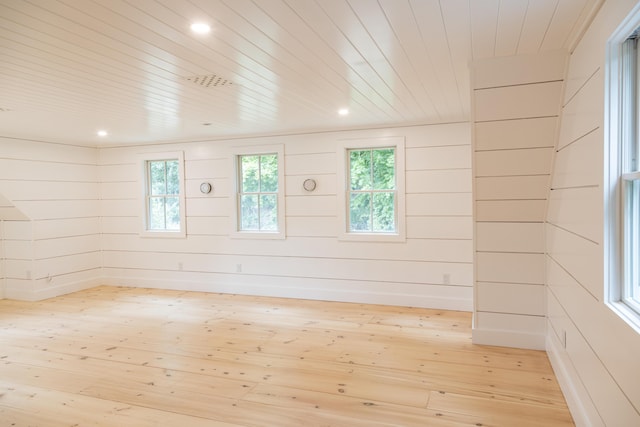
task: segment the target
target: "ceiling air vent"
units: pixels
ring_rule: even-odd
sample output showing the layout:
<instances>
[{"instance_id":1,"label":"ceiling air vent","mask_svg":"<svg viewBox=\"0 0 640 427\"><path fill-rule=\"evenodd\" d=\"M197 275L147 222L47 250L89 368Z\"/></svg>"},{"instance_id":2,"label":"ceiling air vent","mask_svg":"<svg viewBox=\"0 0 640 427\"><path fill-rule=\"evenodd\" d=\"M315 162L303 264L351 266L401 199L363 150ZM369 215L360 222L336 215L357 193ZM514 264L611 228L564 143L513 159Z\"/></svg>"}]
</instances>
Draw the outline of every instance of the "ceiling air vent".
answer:
<instances>
[{"instance_id":1,"label":"ceiling air vent","mask_svg":"<svg viewBox=\"0 0 640 427\"><path fill-rule=\"evenodd\" d=\"M207 75L203 75L187 77L186 80L204 88L211 88L229 86L233 84L231 81L219 75L215 74L209 74Z\"/></svg>"}]
</instances>

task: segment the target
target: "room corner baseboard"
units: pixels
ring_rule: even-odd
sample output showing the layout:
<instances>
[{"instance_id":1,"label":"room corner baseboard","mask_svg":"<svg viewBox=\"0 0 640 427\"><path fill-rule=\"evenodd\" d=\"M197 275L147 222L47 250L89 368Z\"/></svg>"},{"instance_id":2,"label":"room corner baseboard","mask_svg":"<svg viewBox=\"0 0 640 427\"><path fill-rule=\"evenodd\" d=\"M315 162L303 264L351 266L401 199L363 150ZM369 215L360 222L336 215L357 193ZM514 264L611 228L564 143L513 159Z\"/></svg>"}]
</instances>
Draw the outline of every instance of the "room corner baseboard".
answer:
<instances>
[{"instance_id":1,"label":"room corner baseboard","mask_svg":"<svg viewBox=\"0 0 640 427\"><path fill-rule=\"evenodd\" d=\"M473 344L500 346L537 350L545 350L545 339L544 335L521 333L510 331L499 330L481 329L474 328L472 331L472 340Z\"/></svg>"},{"instance_id":2,"label":"room corner baseboard","mask_svg":"<svg viewBox=\"0 0 640 427\"><path fill-rule=\"evenodd\" d=\"M592 427L605 425L598 413L580 379L571 361L563 347L552 332L546 339L546 350L553 370L556 376L572 416L577 427Z\"/></svg>"},{"instance_id":3,"label":"room corner baseboard","mask_svg":"<svg viewBox=\"0 0 640 427\"><path fill-rule=\"evenodd\" d=\"M472 311L472 303L470 299L440 297L432 295L398 294L389 293L317 288L305 287L275 286L271 283L267 286L256 283L229 283L198 281L172 280L148 278L109 277L103 284L110 285L162 289L236 294L271 297L292 298L314 300L399 306L405 306L460 311Z\"/></svg>"},{"instance_id":4,"label":"room corner baseboard","mask_svg":"<svg viewBox=\"0 0 640 427\"><path fill-rule=\"evenodd\" d=\"M34 290L8 289L5 293L5 298L9 299L25 301L39 301L95 287L103 284L103 278L93 278L90 279L67 283L42 289Z\"/></svg>"}]
</instances>

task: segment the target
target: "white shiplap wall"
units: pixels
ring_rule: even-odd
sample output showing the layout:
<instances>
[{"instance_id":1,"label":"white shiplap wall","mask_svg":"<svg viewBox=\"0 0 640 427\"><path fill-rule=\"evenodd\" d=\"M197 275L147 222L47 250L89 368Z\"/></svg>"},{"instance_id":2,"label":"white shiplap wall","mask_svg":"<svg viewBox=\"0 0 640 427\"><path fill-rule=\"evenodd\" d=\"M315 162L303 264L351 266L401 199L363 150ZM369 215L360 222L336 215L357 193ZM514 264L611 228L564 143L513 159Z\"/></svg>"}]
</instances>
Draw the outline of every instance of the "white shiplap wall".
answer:
<instances>
[{"instance_id":1,"label":"white shiplap wall","mask_svg":"<svg viewBox=\"0 0 640 427\"><path fill-rule=\"evenodd\" d=\"M314 134L137 147L100 148L101 220L105 276L114 284L242 293L291 297L408 305L470 310L472 305L472 229L470 128L468 123ZM336 159L337 142L342 139L376 138L402 135L406 142L407 239L405 243L338 242ZM254 240L230 238L233 168L229 153L233 146L284 144L285 154L287 239L283 240ZM187 239L140 238L139 166L136 162L138 153L181 150L185 153ZM315 192L307 193L301 187L306 178L314 178L318 184ZM212 183L214 190L208 196L199 193L199 184L204 181Z\"/></svg>"},{"instance_id":2,"label":"white shiplap wall","mask_svg":"<svg viewBox=\"0 0 640 427\"><path fill-rule=\"evenodd\" d=\"M97 149L92 148L19 139L0 138L0 194L7 208L3 210L4 220L2 237L5 253L5 297L31 300L40 299L100 284L101 272L101 262L98 208Z\"/></svg>"},{"instance_id":3,"label":"white shiplap wall","mask_svg":"<svg viewBox=\"0 0 640 427\"><path fill-rule=\"evenodd\" d=\"M581 426L640 426L640 366L637 359L640 354L640 335L605 305L604 251L603 246L605 219L603 204L605 145L604 119L605 115L605 50L608 38L638 2L628 0L606 2L570 58L560 131L546 223L547 307L548 315L547 350L577 424Z\"/></svg>"},{"instance_id":4,"label":"white shiplap wall","mask_svg":"<svg viewBox=\"0 0 640 427\"><path fill-rule=\"evenodd\" d=\"M475 226L475 299L473 340L477 343L543 349L545 341L544 232L544 213L548 192L567 54L565 51L553 51L542 54L505 57L476 61L473 65L474 144Z\"/></svg>"}]
</instances>

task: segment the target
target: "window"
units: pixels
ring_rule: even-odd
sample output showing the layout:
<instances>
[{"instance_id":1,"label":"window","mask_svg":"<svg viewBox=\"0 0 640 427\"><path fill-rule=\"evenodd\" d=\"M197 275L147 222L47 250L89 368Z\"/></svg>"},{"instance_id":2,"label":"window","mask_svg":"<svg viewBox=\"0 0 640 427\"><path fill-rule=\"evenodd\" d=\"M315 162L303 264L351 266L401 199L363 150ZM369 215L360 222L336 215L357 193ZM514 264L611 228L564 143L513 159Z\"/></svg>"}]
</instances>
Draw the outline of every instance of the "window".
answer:
<instances>
[{"instance_id":1,"label":"window","mask_svg":"<svg viewBox=\"0 0 640 427\"><path fill-rule=\"evenodd\" d=\"M183 158L182 153L164 153L143 156L144 208L143 234L147 236L174 236L185 237L184 219Z\"/></svg>"},{"instance_id":2,"label":"window","mask_svg":"<svg viewBox=\"0 0 640 427\"><path fill-rule=\"evenodd\" d=\"M339 236L345 240L404 240L404 142L402 138L384 138L361 141L349 141L341 144L339 156L344 161L339 164L339 175L344 179L345 191L341 196L343 219L343 229Z\"/></svg>"},{"instance_id":3,"label":"window","mask_svg":"<svg viewBox=\"0 0 640 427\"><path fill-rule=\"evenodd\" d=\"M640 329L640 162L638 156L640 152L640 107L640 80L638 46L638 37L640 22L640 11L636 7L636 12L618 29L609 41L607 65L608 99L607 106L608 150L605 150L608 155L607 163L609 179L607 194L608 229L606 235L608 262L606 263L608 272L607 299L611 307L634 326Z\"/></svg>"},{"instance_id":4,"label":"window","mask_svg":"<svg viewBox=\"0 0 640 427\"><path fill-rule=\"evenodd\" d=\"M283 154L282 146L277 147L263 147L258 151L251 149L242 150L234 156L237 174L236 191L236 219L234 233L235 237L259 237L284 238L284 210L283 171L281 165Z\"/></svg>"},{"instance_id":5,"label":"window","mask_svg":"<svg viewBox=\"0 0 640 427\"><path fill-rule=\"evenodd\" d=\"M348 180L349 184L347 198L349 202L348 232L391 233L396 232L395 198L396 189L395 178L395 147L372 149L352 149L347 152L349 157Z\"/></svg>"}]
</instances>

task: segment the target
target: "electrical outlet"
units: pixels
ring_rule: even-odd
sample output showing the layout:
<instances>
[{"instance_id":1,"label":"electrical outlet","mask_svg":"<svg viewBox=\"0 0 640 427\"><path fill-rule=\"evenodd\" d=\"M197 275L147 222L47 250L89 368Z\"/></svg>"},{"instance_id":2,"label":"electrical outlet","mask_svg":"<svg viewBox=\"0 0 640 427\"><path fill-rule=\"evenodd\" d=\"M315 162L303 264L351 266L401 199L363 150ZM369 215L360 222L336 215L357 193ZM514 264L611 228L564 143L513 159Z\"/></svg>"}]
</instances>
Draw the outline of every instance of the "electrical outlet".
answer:
<instances>
[{"instance_id":1,"label":"electrical outlet","mask_svg":"<svg viewBox=\"0 0 640 427\"><path fill-rule=\"evenodd\" d=\"M236 273L241 273L242 271L242 264L236 264Z\"/></svg>"},{"instance_id":2,"label":"electrical outlet","mask_svg":"<svg viewBox=\"0 0 640 427\"><path fill-rule=\"evenodd\" d=\"M182 262L178 262L178 269L179 271L183 271L183 264Z\"/></svg>"},{"instance_id":3,"label":"electrical outlet","mask_svg":"<svg viewBox=\"0 0 640 427\"><path fill-rule=\"evenodd\" d=\"M445 273L444 275L443 273L443 280L442 278L443 284L448 285L450 284L450 279L451 281L450 275L449 273Z\"/></svg>"}]
</instances>

